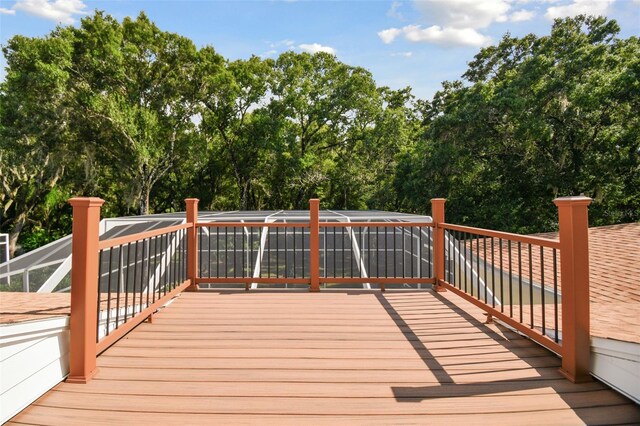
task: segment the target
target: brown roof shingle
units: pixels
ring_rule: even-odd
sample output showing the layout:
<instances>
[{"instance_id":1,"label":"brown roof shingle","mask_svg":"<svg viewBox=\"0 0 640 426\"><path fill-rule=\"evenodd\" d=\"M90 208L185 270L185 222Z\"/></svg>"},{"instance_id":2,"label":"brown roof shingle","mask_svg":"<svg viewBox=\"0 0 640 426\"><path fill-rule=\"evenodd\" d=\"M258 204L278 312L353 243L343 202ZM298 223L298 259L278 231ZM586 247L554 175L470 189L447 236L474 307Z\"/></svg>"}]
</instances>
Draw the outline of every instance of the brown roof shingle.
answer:
<instances>
[{"instance_id":1,"label":"brown roof shingle","mask_svg":"<svg viewBox=\"0 0 640 426\"><path fill-rule=\"evenodd\" d=\"M622 224L589 228L589 235L590 289L591 311L591 332L593 336L640 343L640 223ZM557 238L557 234L545 234L544 237Z\"/></svg>"}]
</instances>

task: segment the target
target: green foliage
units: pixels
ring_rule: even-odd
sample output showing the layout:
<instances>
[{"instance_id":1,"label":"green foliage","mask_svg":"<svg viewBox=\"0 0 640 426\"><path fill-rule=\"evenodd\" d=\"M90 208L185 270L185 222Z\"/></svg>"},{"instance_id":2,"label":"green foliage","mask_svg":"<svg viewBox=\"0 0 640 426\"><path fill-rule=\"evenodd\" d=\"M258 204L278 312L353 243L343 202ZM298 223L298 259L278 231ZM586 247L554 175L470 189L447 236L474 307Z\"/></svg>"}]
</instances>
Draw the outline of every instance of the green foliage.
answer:
<instances>
[{"instance_id":1,"label":"green foliage","mask_svg":"<svg viewBox=\"0 0 640 426\"><path fill-rule=\"evenodd\" d=\"M430 197L446 197L448 221L519 232L548 231L556 225L553 197L583 193L596 199L589 213L594 225L640 220L640 46L638 38L618 39L616 22L587 16L555 21L550 36L503 37L499 44L482 49L470 64L463 81L446 82L431 101L415 99L410 88L395 90L377 86L368 70L342 63L333 55L286 52L276 59L225 60L211 45L197 50L190 39L161 30L143 14L120 21L99 11L83 20L78 28L59 28L44 38L13 37L2 50L7 61L7 77L0 87L0 231L11 233L14 248L19 235L23 249L31 249L71 231L69 197L87 195L105 198L104 216L183 210L183 198L199 197L201 208L218 210L307 208L309 197L320 197L324 209L380 209L427 213Z\"/></svg>"},{"instance_id":2,"label":"green foliage","mask_svg":"<svg viewBox=\"0 0 640 426\"><path fill-rule=\"evenodd\" d=\"M481 50L464 76L472 84L465 86L459 83L446 84L427 108L428 123L424 139L413 154L404 158L396 182L406 208L416 209L430 196L447 196L449 220L520 232L535 232L553 229L557 219L551 201L554 197L582 194L595 198L590 213L592 223L597 225L640 220L639 156L638 77L639 41L634 37L622 41L614 37L619 29L615 21L581 16L574 19L556 20L549 36L513 38L507 34L498 45ZM415 187L425 188L425 198L415 198Z\"/></svg>"},{"instance_id":3,"label":"green foliage","mask_svg":"<svg viewBox=\"0 0 640 426\"><path fill-rule=\"evenodd\" d=\"M93 149L119 175L128 206L135 206L140 214L149 214L150 194L155 184L183 160L190 147L186 140L188 134L195 129L191 119L194 110L193 89L193 75L196 65L196 49L191 41L178 35L160 31L143 13L136 19L125 18L121 24L109 17L97 12L93 17L85 18L76 33L76 45L73 70L75 74L70 90L75 94L74 110L85 118L86 131L99 135Z\"/></svg>"},{"instance_id":4,"label":"green foliage","mask_svg":"<svg viewBox=\"0 0 640 426\"><path fill-rule=\"evenodd\" d=\"M21 249L24 251L29 251L36 248L40 247L46 244L62 237L66 234L58 232L51 232L38 226L33 226L27 231L22 235L21 242Z\"/></svg>"}]
</instances>

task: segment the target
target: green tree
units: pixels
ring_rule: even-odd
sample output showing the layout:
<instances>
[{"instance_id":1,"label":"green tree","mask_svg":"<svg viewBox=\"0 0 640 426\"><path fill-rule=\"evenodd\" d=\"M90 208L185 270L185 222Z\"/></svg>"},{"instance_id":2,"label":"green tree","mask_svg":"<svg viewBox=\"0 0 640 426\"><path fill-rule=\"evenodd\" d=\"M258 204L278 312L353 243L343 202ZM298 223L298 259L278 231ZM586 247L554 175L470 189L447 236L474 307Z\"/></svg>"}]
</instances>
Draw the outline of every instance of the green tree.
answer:
<instances>
[{"instance_id":1,"label":"green tree","mask_svg":"<svg viewBox=\"0 0 640 426\"><path fill-rule=\"evenodd\" d=\"M506 35L498 45L480 50L464 76L472 84L464 86L460 83L447 84L428 106L425 136L416 153L405 158L401 169L409 178L398 177L398 182L419 182L430 196L439 195L449 197L449 217L455 220L521 232L534 232L552 229L557 221L550 203L554 197L583 193L596 199L590 215L594 225L639 219L638 189L638 117L635 111L638 104L638 38L616 39L619 29L616 23L602 18L580 16L555 21L550 36L516 38ZM404 188L403 193L404 204L412 209L414 188ZM420 169L423 179L417 179L411 165Z\"/></svg>"},{"instance_id":2,"label":"green tree","mask_svg":"<svg viewBox=\"0 0 640 426\"><path fill-rule=\"evenodd\" d=\"M271 60L264 61L254 55L249 60L225 61L210 47L205 47L199 53L198 75L200 76L198 98L202 118L202 130L207 137L211 148L211 162L218 163L218 156L223 156L227 161L229 168L235 179L238 197L237 208L249 210L257 207L256 190L259 186L258 165L270 139L265 127L268 123L259 118L261 108L264 108L273 70Z\"/></svg>"},{"instance_id":3,"label":"green tree","mask_svg":"<svg viewBox=\"0 0 640 426\"><path fill-rule=\"evenodd\" d=\"M189 134L196 130L191 118L195 115L193 74L196 64L196 48L189 39L175 34L161 31L142 12L135 21L126 17L121 24L111 17L98 12L92 17L83 19L81 26L76 32L73 67L74 77L71 89L76 101L76 113L81 114L93 128L96 148L102 156L102 161L114 166L117 177L124 183L125 197L142 214L149 213L150 195L154 185L179 163L182 156L188 151Z\"/></svg>"},{"instance_id":4,"label":"green tree","mask_svg":"<svg viewBox=\"0 0 640 426\"><path fill-rule=\"evenodd\" d=\"M14 253L19 236L28 223L38 223L32 214L39 209L45 212L60 192L61 181L67 165L73 162L69 141L74 139L75 133L71 123L68 106L69 96L67 89L73 42L73 35L68 29L57 29L47 38L32 38L17 36L11 39L3 49L7 64L7 74L5 80L0 86L0 229L10 233L10 253Z\"/></svg>"},{"instance_id":5,"label":"green tree","mask_svg":"<svg viewBox=\"0 0 640 426\"><path fill-rule=\"evenodd\" d=\"M274 100L270 103L271 114L288 123L282 129L291 172L282 188L286 188L287 194L280 194L281 199L288 199L290 205L296 208L305 208L309 197L323 195L329 182L328 168L333 168L341 163L334 158L354 148L362 134L358 130L358 122L364 123L370 120L370 111L379 99L371 73L362 68L349 66L340 62L332 55L322 52L314 54L285 52L277 60L275 82L272 89Z\"/></svg>"}]
</instances>

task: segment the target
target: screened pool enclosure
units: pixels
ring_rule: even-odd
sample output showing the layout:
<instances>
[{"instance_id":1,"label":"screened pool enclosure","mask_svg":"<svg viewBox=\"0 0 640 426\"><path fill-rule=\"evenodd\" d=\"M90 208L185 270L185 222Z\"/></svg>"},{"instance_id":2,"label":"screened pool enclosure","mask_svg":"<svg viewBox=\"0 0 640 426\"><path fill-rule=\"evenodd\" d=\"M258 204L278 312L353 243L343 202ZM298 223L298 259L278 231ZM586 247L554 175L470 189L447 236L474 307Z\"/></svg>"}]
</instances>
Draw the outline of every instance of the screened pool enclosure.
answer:
<instances>
[{"instance_id":1,"label":"screened pool enclosure","mask_svg":"<svg viewBox=\"0 0 640 426\"><path fill-rule=\"evenodd\" d=\"M250 288L305 288L300 282L309 272L309 229L298 225L309 222L309 211L236 211L232 212L198 212L199 222L228 224L237 223L247 226L200 227L198 231L199 248L198 253L201 277L228 278L227 282L207 283L199 284L204 288L232 288L245 286L233 281L240 277L262 277L280 280L280 284L252 284ZM323 276L372 278L372 282L358 285L343 282L325 285L324 287L378 288L373 277L394 276L411 278L430 277L432 273L431 229L423 227L394 227L389 225L374 227L326 227L321 231L320 246L320 263ZM66 292L70 291L71 238L68 236L0 265L0 287L4 291L45 292ZM117 248L100 258L103 265L101 284L109 277L109 269L118 269L120 285L125 286L128 279L133 280L135 266L140 264L144 251L154 259L151 275L158 274L156 281L161 282L165 279L162 257L177 258L183 254L186 238L177 234L172 236L148 242L143 246L135 244ZM185 223L185 213L176 213L103 219L100 223L100 240L106 240ZM319 213L322 221L339 224L354 222L389 223L431 222L431 217L379 211L326 211ZM390 288L425 288L423 284L399 284ZM261 224L278 224L268 227Z\"/></svg>"}]
</instances>

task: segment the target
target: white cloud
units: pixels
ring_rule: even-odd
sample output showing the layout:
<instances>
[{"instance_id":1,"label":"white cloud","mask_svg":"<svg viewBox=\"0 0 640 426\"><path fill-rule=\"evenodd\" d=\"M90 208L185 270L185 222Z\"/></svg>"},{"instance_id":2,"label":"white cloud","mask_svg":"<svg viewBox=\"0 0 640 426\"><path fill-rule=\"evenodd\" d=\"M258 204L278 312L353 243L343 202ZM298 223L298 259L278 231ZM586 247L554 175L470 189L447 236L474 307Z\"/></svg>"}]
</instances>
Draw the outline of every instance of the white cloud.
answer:
<instances>
[{"instance_id":1,"label":"white cloud","mask_svg":"<svg viewBox=\"0 0 640 426\"><path fill-rule=\"evenodd\" d=\"M385 44L389 44L394 41L396 37L400 35L403 31L400 29L395 28L391 28L389 29L383 30L377 33L380 38Z\"/></svg>"},{"instance_id":2,"label":"white cloud","mask_svg":"<svg viewBox=\"0 0 640 426\"><path fill-rule=\"evenodd\" d=\"M296 43L292 40L288 39L284 39L279 41L271 43L269 45L270 48L286 47L290 47L294 45Z\"/></svg>"},{"instance_id":3,"label":"white cloud","mask_svg":"<svg viewBox=\"0 0 640 426\"><path fill-rule=\"evenodd\" d=\"M278 51L274 49L271 49L259 55L262 58L266 58L274 56L278 53Z\"/></svg>"},{"instance_id":4,"label":"white cloud","mask_svg":"<svg viewBox=\"0 0 640 426\"><path fill-rule=\"evenodd\" d=\"M268 50L258 55L259 57L264 58L273 57L284 51L289 50L293 50L295 47L295 41L288 39L284 39L277 41L273 42L265 41L268 46Z\"/></svg>"},{"instance_id":5,"label":"white cloud","mask_svg":"<svg viewBox=\"0 0 640 426\"><path fill-rule=\"evenodd\" d=\"M485 46L491 42L491 38L480 31L494 24L510 21L519 22L531 19L535 16L535 12L522 9L510 14L513 4L519 0L414 0L414 6L421 13L423 20L430 24L427 28L417 24L404 26L403 28L388 28L377 33L380 39L386 44L392 43L402 34L407 41L434 43L447 46ZM393 3L390 11L396 11L397 7Z\"/></svg>"},{"instance_id":6,"label":"white cloud","mask_svg":"<svg viewBox=\"0 0 640 426\"><path fill-rule=\"evenodd\" d=\"M409 58L413 56L413 52L409 51L405 51L407 52L396 52L391 54L391 56L397 57L399 56Z\"/></svg>"},{"instance_id":7,"label":"white cloud","mask_svg":"<svg viewBox=\"0 0 640 426\"><path fill-rule=\"evenodd\" d=\"M385 44L389 44L402 34L407 41L414 42L426 42L438 44L446 46L484 46L491 42L491 38L480 33L476 30L471 28L462 28L442 27L435 25L427 28L423 28L418 25L409 25L400 29L392 28L378 32L378 35Z\"/></svg>"},{"instance_id":8,"label":"white cloud","mask_svg":"<svg viewBox=\"0 0 640 426\"><path fill-rule=\"evenodd\" d=\"M537 14L533 11L522 9L520 10L512 13L509 17L510 21L515 22L519 22L531 20Z\"/></svg>"},{"instance_id":9,"label":"white cloud","mask_svg":"<svg viewBox=\"0 0 640 426\"><path fill-rule=\"evenodd\" d=\"M436 25L426 28L422 28L417 25L410 25L403 28L404 35L407 40L413 42L430 42L447 46L483 46L491 42L490 37L484 35L472 28L463 28L441 27Z\"/></svg>"},{"instance_id":10,"label":"white cloud","mask_svg":"<svg viewBox=\"0 0 640 426\"><path fill-rule=\"evenodd\" d=\"M545 15L547 19L552 20L557 18L572 17L582 14L589 15L606 15L609 8L615 0L573 0L573 2L567 5L559 6L549 7Z\"/></svg>"},{"instance_id":11,"label":"white cloud","mask_svg":"<svg viewBox=\"0 0 640 426\"><path fill-rule=\"evenodd\" d=\"M516 0L515 3L520 4L539 3L557 3L561 0Z\"/></svg>"},{"instance_id":12,"label":"white cloud","mask_svg":"<svg viewBox=\"0 0 640 426\"><path fill-rule=\"evenodd\" d=\"M403 15L399 11L399 9L402 5L402 3L396 0L394 0L391 5L388 11L387 12L387 16L402 20L404 19Z\"/></svg>"},{"instance_id":13,"label":"white cloud","mask_svg":"<svg viewBox=\"0 0 640 426\"><path fill-rule=\"evenodd\" d=\"M0 7L0 14L2 14L15 15L15 10L9 9L4 8Z\"/></svg>"},{"instance_id":14,"label":"white cloud","mask_svg":"<svg viewBox=\"0 0 640 426\"><path fill-rule=\"evenodd\" d=\"M466 28L478 29L487 27L494 22L504 22L507 13L511 6L509 0L430 0L428 1L415 1L414 3L417 10L421 12L425 19L443 27L449 27L461 29Z\"/></svg>"},{"instance_id":15,"label":"white cloud","mask_svg":"<svg viewBox=\"0 0 640 426\"><path fill-rule=\"evenodd\" d=\"M336 49L333 48L328 46L324 46L318 43L314 43L310 44L302 44L298 45L299 49L303 50L302 51L314 54L320 52L325 52L331 54L336 54Z\"/></svg>"},{"instance_id":16,"label":"white cloud","mask_svg":"<svg viewBox=\"0 0 640 426\"><path fill-rule=\"evenodd\" d=\"M12 9L21 10L29 14L54 21L60 23L67 24L71 24L75 22L74 15L82 15L86 14L86 5L80 0L18 0Z\"/></svg>"}]
</instances>

